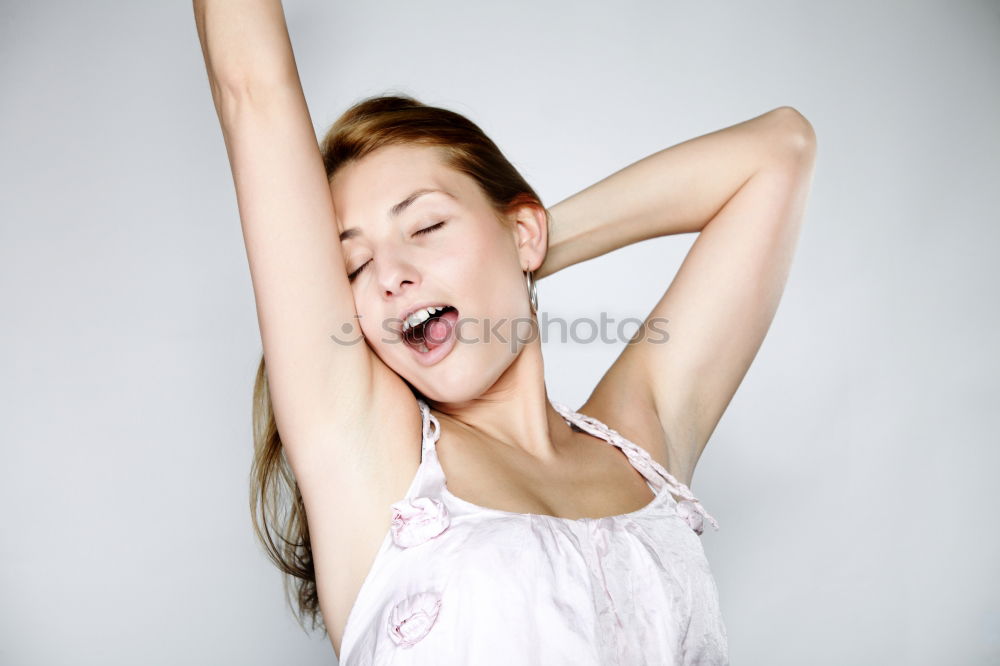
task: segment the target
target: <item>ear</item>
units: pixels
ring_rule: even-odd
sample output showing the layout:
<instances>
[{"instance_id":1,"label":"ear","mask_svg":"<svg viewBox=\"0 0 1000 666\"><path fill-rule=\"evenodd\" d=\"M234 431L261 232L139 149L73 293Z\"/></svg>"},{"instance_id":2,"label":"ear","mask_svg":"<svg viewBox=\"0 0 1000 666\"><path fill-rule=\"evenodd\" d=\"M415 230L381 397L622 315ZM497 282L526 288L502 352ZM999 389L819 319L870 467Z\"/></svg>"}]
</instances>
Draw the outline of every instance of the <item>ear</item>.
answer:
<instances>
[{"instance_id":1,"label":"ear","mask_svg":"<svg viewBox=\"0 0 1000 666\"><path fill-rule=\"evenodd\" d=\"M547 254L549 233L547 212L542 206L536 203L523 203L515 206L510 213L514 227L515 239L522 270L535 270L542 265Z\"/></svg>"}]
</instances>

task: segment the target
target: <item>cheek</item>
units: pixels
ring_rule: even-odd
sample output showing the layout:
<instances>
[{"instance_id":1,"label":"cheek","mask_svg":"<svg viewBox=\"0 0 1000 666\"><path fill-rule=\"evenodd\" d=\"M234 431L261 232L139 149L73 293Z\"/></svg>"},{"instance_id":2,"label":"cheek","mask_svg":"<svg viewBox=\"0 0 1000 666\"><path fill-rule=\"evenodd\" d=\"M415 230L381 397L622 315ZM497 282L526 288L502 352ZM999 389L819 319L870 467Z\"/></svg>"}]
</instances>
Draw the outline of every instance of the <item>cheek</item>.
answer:
<instances>
[{"instance_id":1,"label":"cheek","mask_svg":"<svg viewBox=\"0 0 1000 666\"><path fill-rule=\"evenodd\" d=\"M509 279L510 272L516 269L517 262L516 251L510 238L500 233L474 235L468 238L458 251L450 253L450 257L463 275L478 283L487 282L494 283L502 279Z\"/></svg>"},{"instance_id":2,"label":"cheek","mask_svg":"<svg viewBox=\"0 0 1000 666\"><path fill-rule=\"evenodd\" d=\"M370 346L375 347L380 347L386 345L391 338L391 333L385 330L391 326L391 322L383 321L381 317L361 306L356 308L359 318L361 331Z\"/></svg>"}]
</instances>

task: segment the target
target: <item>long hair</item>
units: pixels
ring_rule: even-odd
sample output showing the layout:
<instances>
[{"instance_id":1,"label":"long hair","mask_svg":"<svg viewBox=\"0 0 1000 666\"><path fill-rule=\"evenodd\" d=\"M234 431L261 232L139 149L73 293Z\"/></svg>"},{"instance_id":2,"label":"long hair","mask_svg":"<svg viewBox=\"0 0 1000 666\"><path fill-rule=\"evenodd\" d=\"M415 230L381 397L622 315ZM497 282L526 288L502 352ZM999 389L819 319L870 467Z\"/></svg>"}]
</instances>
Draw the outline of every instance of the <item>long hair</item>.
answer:
<instances>
[{"instance_id":1,"label":"long hair","mask_svg":"<svg viewBox=\"0 0 1000 666\"><path fill-rule=\"evenodd\" d=\"M443 150L445 165L469 176L478 183L500 221L513 207L526 203L536 204L544 210L540 198L498 148L476 124L456 112L424 104L407 95L390 95L367 98L349 108L331 126L319 145L328 181L344 166L384 146L406 144L435 145ZM313 629L320 627L328 634L320 609L309 532L303 499L285 455L272 408L263 353L259 362L253 393L252 410L254 453L251 472L250 506L254 530L267 555L282 572L286 596L301 627L308 618Z\"/></svg>"}]
</instances>

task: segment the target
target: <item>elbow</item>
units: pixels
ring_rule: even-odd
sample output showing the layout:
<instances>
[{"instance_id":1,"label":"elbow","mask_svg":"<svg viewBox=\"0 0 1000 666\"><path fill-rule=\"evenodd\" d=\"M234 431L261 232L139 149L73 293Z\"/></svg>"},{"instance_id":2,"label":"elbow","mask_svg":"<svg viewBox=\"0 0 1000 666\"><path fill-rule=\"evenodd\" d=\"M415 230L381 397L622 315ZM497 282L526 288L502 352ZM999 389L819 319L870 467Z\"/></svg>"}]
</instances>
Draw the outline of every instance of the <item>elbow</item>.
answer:
<instances>
[{"instance_id":1,"label":"elbow","mask_svg":"<svg viewBox=\"0 0 1000 666\"><path fill-rule=\"evenodd\" d=\"M772 111L780 121L782 144L786 149L788 153L798 160L805 158L810 161L815 157L817 140L815 130L807 118L795 108L790 106L782 106Z\"/></svg>"},{"instance_id":2,"label":"elbow","mask_svg":"<svg viewBox=\"0 0 1000 666\"><path fill-rule=\"evenodd\" d=\"M816 148L816 136L812 124L796 109L790 106L781 106L762 115L766 146L762 146L762 159L769 163L775 163L785 166L794 164L804 168L811 168L815 160Z\"/></svg>"},{"instance_id":3,"label":"elbow","mask_svg":"<svg viewBox=\"0 0 1000 666\"><path fill-rule=\"evenodd\" d=\"M215 77L215 84L219 95L225 99L242 102L248 102L257 99L266 99L294 87L298 80L283 74L275 74L271 76L256 74L252 76L237 76Z\"/></svg>"},{"instance_id":4,"label":"elbow","mask_svg":"<svg viewBox=\"0 0 1000 666\"><path fill-rule=\"evenodd\" d=\"M237 78L229 78L213 82L213 98L218 116L223 126L228 127L240 121L247 113L264 112L274 108L275 103L285 103L292 96L302 96L301 90L296 80L276 80Z\"/></svg>"}]
</instances>

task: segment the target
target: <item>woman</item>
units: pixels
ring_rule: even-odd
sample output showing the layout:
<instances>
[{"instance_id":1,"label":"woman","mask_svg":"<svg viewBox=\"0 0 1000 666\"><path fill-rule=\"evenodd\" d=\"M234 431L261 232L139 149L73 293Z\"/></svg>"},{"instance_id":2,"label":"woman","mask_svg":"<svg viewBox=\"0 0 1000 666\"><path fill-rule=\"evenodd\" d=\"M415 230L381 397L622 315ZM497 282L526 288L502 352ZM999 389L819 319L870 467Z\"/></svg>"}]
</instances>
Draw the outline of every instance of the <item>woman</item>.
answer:
<instances>
[{"instance_id":1,"label":"woman","mask_svg":"<svg viewBox=\"0 0 1000 666\"><path fill-rule=\"evenodd\" d=\"M803 214L815 153L814 131L802 115L788 106L657 152L546 210L538 196L475 124L457 114L396 95L365 100L344 113L317 147L279 1L194 1L196 23L234 178L263 343L255 400L254 519L273 561L298 581L298 611L323 625L342 664L727 664L726 636L715 585L698 537L711 517L688 488L698 459L766 334L786 281ZM549 400L538 332L536 280L644 238L701 232L667 291L579 411ZM291 491L287 518L277 509L282 483ZM265 530L256 522L260 500Z\"/></svg>"}]
</instances>

